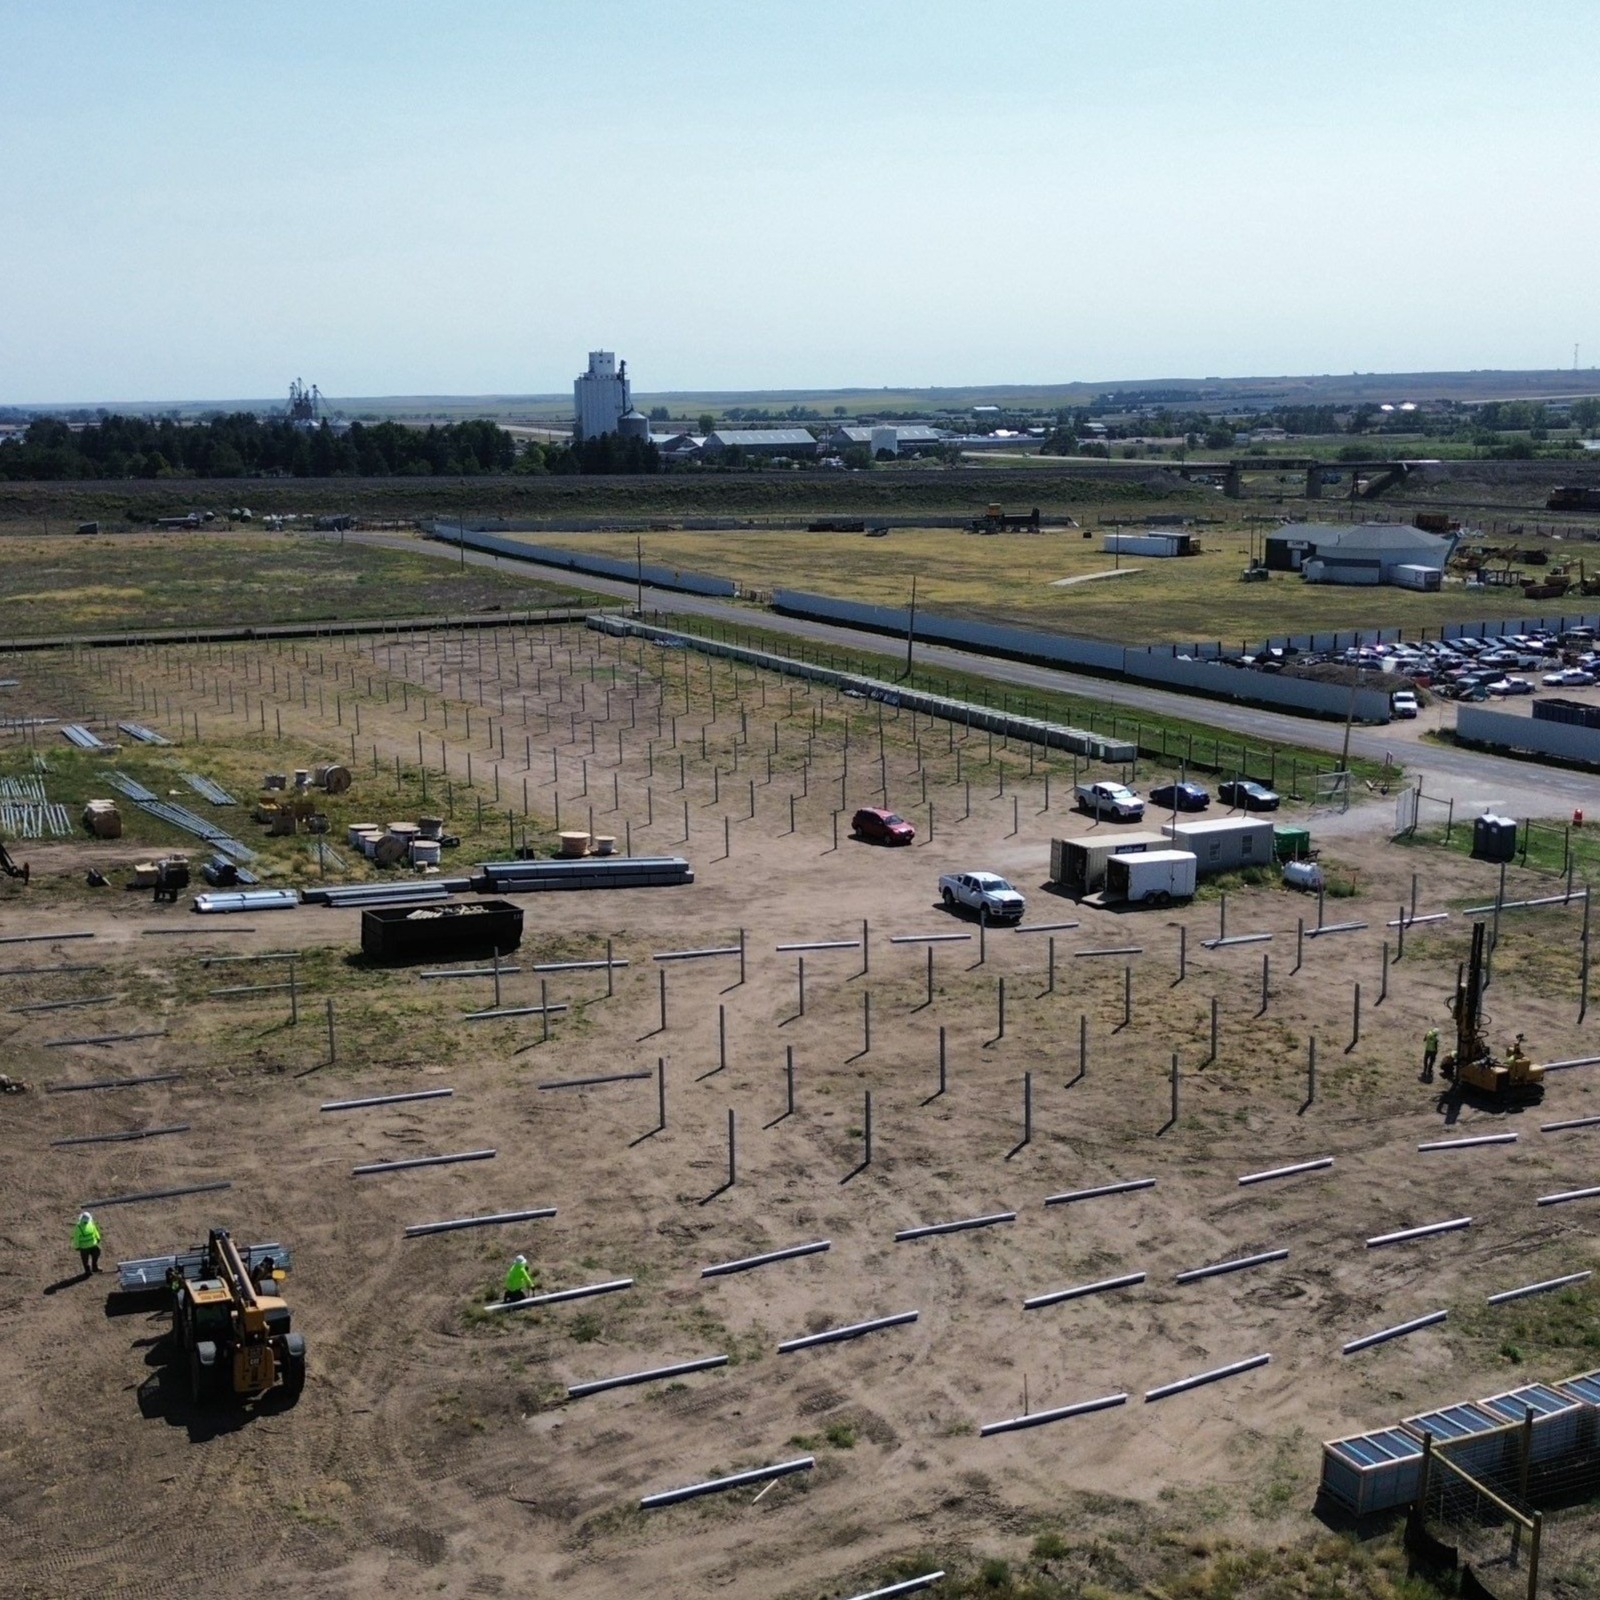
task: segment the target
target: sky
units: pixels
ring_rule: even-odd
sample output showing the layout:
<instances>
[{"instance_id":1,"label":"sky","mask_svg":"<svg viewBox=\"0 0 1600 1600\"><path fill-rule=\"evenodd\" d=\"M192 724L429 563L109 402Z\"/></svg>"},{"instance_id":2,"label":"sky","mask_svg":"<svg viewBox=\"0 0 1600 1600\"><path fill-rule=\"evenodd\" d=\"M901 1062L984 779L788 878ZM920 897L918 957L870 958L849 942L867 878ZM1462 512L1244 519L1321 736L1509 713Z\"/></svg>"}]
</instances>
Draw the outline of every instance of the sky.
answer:
<instances>
[{"instance_id":1,"label":"sky","mask_svg":"<svg viewBox=\"0 0 1600 1600\"><path fill-rule=\"evenodd\" d=\"M698 3L292 0L249 6L0 0L0 403L269 397L298 375L330 396L567 392L594 347L617 351L642 392L1061 383L1097 379L1549 367L1600 364L1600 204L1596 204L1600 6L1588 1L1146 0L1146 4Z\"/></svg>"}]
</instances>

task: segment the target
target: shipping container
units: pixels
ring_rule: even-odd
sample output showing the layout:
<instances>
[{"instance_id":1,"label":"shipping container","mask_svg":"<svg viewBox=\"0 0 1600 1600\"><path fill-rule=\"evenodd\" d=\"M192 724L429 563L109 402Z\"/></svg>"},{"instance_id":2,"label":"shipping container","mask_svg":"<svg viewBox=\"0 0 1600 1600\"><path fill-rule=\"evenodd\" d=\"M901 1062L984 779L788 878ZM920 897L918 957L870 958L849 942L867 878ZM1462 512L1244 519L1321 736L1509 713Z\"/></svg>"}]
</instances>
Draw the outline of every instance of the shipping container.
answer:
<instances>
[{"instance_id":1,"label":"shipping container","mask_svg":"<svg viewBox=\"0 0 1600 1600\"><path fill-rule=\"evenodd\" d=\"M1531 708L1533 717L1543 720L1557 721L1600 730L1600 704L1591 704L1557 696L1533 700Z\"/></svg>"},{"instance_id":2,"label":"shipping container","mask_svg":"<svg viewBox=\"0 0 1600 1600\"><path fill-rule=\"evenodd\" d=\"M1274 858L1274 824L1269 820L1246 817L1234 817L1164 823L1163 831L1177 847L1195 854L1199 876L1230 871L1243 867L1272 865Z\"/></svg>"},{"instance_id":3,"label":"shipping container","mask_svg":"<svg viewBox=\"0 0 1600 1600\"><path fill-rule=\"evenodd\" d=\"M1081 896L1101 888L1105 882L1106 862L1114 854L1130 854L1168 847L1168 840L1163 833L1136 831L1119 833L1103 832L1092 836L1052 840L1050 879L1071 894Z\"/></svg>"},{"instance_id":4,"label":"shipping container","mask_svg":"<svg viewBox=\"0 0 1600 1600\"><path fill-rule=\"evenodd\" d=\"M429 902L424 904L368 907L362 910L362 948L365 955L380 960L435 960L514 951L522 938L523 909L500 899L462 903Z\"/></svg>"}]
</instances>

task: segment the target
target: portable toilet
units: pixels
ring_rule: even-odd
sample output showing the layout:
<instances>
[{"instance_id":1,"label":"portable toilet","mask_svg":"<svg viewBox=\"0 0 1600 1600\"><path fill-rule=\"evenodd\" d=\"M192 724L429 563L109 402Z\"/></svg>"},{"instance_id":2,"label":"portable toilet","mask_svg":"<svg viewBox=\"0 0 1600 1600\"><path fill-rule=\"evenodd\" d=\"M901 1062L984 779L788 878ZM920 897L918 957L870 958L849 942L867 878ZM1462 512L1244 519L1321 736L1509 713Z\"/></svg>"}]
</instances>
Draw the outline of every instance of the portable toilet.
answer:
<instances>
[{"instance_id":1,"label":"portable toilet","mask_svg":"<svg viewBox=\"0 0 1600 1600\"><path fill-rule=\"evenodd\" d=\"M1493 862L1510 862L1516 854L1518 825L1514 820L1485 813L1474 821L1472 856L1477 859Z\"/></svg>"}]
</instances>

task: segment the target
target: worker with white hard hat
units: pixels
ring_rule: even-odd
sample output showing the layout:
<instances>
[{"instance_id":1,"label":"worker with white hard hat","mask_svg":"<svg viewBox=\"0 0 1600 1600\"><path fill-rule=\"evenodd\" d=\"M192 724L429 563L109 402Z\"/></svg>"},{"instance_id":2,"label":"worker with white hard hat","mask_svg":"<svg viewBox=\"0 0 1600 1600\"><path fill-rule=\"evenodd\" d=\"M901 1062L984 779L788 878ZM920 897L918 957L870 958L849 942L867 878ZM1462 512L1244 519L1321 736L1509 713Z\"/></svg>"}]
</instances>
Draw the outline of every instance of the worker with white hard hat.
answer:
<instances>
[{"instance_id":1,"label":"worker with white hard hat","mask_svg":"<svg viewBox=\"0 0 1600 1600\"><path fill-rule=\"evenodd\" d=\"M504 1291L506 1300L520 1300L532 1291L535 1284L525 1256L519 1253L514 1259L506 1274Z\"/></svg>"},{"instance_id":2,"label":"worker with white hard hat","mask_svg":"<svg viewBox=\"0 0 1600 1600\"><path fill-rule=\"evenodd\" d=\"M80 1213L73 1231L73 1247L79 1251L84 1277L100 1271L99 1261L101 1252L102 1233L89 1211L85 1210Z\"/></svg>"}]
</instances>

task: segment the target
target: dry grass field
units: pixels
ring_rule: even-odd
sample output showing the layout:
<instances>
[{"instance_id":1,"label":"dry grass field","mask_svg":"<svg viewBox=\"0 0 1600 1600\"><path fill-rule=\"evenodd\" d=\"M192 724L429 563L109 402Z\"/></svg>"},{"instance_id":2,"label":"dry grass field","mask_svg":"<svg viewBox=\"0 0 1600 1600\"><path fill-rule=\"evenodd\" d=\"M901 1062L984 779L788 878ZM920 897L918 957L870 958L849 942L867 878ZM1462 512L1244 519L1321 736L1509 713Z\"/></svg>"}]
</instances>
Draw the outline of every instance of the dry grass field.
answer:
<instances>
[{"instance_id":1,"label":"dry grass field","mask_svg":"<svg viewBox=\"0 0 1600 1600\"><path fill-rule=\"evenodd\" d=\"M1089 539L1076 530L984 536L948 529L894 529L888 537L779 531L655 532L643 536L645 559L735 578L746 588L767 591L782 586L903 608L915 575L919 608L1130 643L1220 640L1227 645L1290 633L1400 626L1413 635L1447 622L1545 614L1561 610L1560 602L1529 602L1517 591L1470 589L1456 581L1438 593L1306 584L1295 574L1275 572L1266 584L1239 582L1251 549L1251 532L1242 526L1200 529L1203 553L1191 558L1163 559L1107 555L1092 516L1083 517ZM551 535L551 542L632 558L634 534ZM1540 540L1560 561L1563 544ZM1572 615L1585 608L1576 596L1565 604Z\"/></svg>"},{"instance_id":2,"label":"dry grass field","mask_svg":"<svg viewBox=\"0 0 1600 1600\"><path fill-rule=\"evenodd\" d=\"M1491 1311L1489 1292L1595 1264L1594 1208L1534 1209L1535 1196L1592 1181L1592 1132L1541 1135L1539 1121L1600 1111L1600 1086L1581 1070L1553 1077L1544 1110L1500 1116L1418 1083L1420 1033L1443 1013L1469 928L1461 915L1410 935L1381 995L1385 925L1421 873L1421 911L1461 910L1493 891L1493 868L1427 846L1403 850L1341 818L1323 853L1358 930L1296 944L1316 905L1268 881L1227 883L1229 932L1271 932L1270 943L1205 950L1223 915L1216 884L1188 908L1123 914L1076 905L1044 884L1051 837L1091 831L1019 750L815 687L573 628L7 657L8 712L133 716L186 742L130 754L129 771L202 770L253 801L255 774L357 749L340 821L416 815L423 767L465 841L447 871L504 853L502 827L548 843L557 818L693 860L692 887L525 898L520 972L504 978L504 1004L566 1003L547 1040L538 1017L466 1022L493 999L488 978L439 983L359 958L359 914L315 908L208 919L122 890L123 867L157 840L28 842L31 883L0 882L8 1005L88 998L84 1008L5 1014L6 1067L34 1089L0 1101L6 1256L0 1264L0 1518L12 1594L133 1600L236 1581L332 1600L543 1594L837 1598L940 1565L948 1594L1417 1597L1388 1541L1352 1545L1313 1516L1319 1440L1600 1363L1591 1289ZM186 1246L213 1224L294 1250L289 1297L310 1345L310 1383L294 1408L190 1407L154 1307L121 1314L67 1247L84 1200L224 1179L226 1192L101 1210L109 1261ZM1541 1060L1581 1054L1575 906L1506 917L1492 1007L1496 1032L1525 1031ZM1008 873L1030 898L1024 930L979 930L939 908L938 873L981 866ZM83 795L96 780L50 729L0 732L0 769ZM488 1311L512 1252L525 1251L544 1290L630 1277L628 1290L509 1317ZM833 834L836 809L874 802L881 784L920 829L911 849L884 851ZM804 1455L814 1466L773 1485L645 1512L642 1495ZM302 951L299 1026L280 993L213 998L214 987L273 981L277 967L211 959ZM724 1368L572 1400L567 1385L717 1353ZM306 839L264 841L243 808L223 812L275 882L304 876ZM543 1204L554 1219L406 1241L405 1224ZM985 1422L1123 1392L1126 1405L1019 1434L980 1438ZM1267 1352L1272 1362L1231 1381L1146 1404L1154 1385ZM353 1179L357 1163L488 1147L494 1160ZM786 1355L780 1340L914 1309L916 1322ZM702 1279L704 1265L825 1238L828 1251L726 1278ZM1447 1323L1346 1360L1342 1342L1438 1307ZM1471 1212L1472 1229L1427 1243L1368 1251L1368 1236ZM334 1116L323 1100L438 1086L452 1098ZM1144 1283L1031 1312L1024 1297L1133 1271ZM47 1084L164 1071L181 1080L114 1092L48 1095ZM1278 1247L1286 1261L1182 1286L1180 1270ZM576 1091L539 1088L557 1079L654 1070L665 1061L666 1126L651 1077ZM52 1145L86 1133L184 1122L188 1132L129 1144ZM1517 1144L1425 1156L1418 1142L1505 1128ZM993 1227L897 1243L898 1229L1012 1211ZM1243 1189L1240 1175L1325 1155L1332 1169ZM62 1036L157 1028L165 1035L111 1047L47 1047ZM1049 1207L1049 1195L1139 1177L1153 1189ZM532 964L603 956L608 939L625 969L537 975ZM738 942L748 959L654 963L653 954ZM806 955L803 1014L794 941L860 940ZM1549 874L1514 868L1509 887L1548 893ZM1316 1098L1307 1104L1307 1048L1319 1044Z\"/></svg>"},{"instance_id":3,"label":"dry grass field","mask_svg":"<svg viewBox=\"0 0 1600 1600\"><path fill-rule=\"evenodd\" d=\"M0 540L0 604L5 620L0 639L114 631L120 628L202 628L261 622L303 623L339 619L441 615L583 603L577 586L543 583L470 566L459 570L409 552L344 545L336 535L211 531L195 533L120 533L95 537L14 535Z\"/></svg>"}]
</instances>

